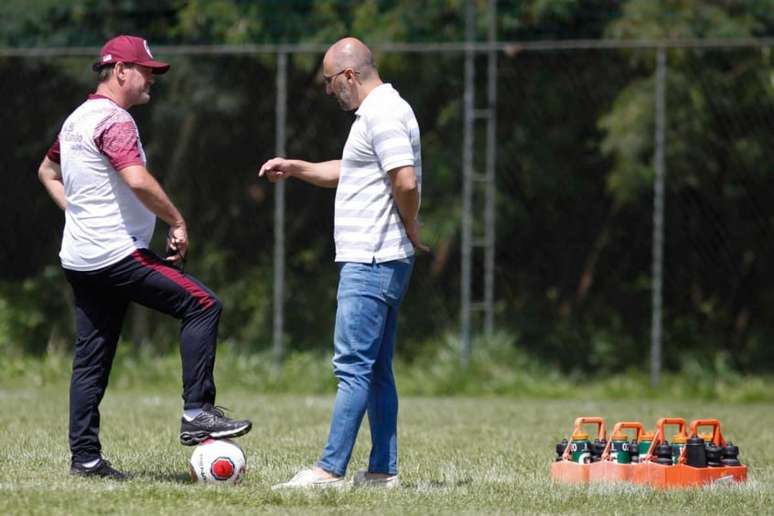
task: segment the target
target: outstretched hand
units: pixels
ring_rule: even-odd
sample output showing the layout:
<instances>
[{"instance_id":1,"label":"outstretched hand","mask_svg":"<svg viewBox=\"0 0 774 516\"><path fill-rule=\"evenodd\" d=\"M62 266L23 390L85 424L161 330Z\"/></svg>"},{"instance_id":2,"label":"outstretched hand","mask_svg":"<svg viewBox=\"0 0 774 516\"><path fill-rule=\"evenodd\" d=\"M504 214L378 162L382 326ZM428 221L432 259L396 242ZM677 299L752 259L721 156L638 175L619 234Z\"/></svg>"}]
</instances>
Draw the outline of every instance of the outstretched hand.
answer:
<instances>
[{"instance_id":1,"label":"outstretched hand","mask_svg":"<svg viewBox=\"0 0 774 516\"><path fill-rule=\"evenodd\" d=\"M289 160L280 157L276 157L267 161L259 168L258 175L260 177L265 177L272 182L276 182L285 179L291 175L290 172L291 165Z\"/></svg>"}]
</instances>

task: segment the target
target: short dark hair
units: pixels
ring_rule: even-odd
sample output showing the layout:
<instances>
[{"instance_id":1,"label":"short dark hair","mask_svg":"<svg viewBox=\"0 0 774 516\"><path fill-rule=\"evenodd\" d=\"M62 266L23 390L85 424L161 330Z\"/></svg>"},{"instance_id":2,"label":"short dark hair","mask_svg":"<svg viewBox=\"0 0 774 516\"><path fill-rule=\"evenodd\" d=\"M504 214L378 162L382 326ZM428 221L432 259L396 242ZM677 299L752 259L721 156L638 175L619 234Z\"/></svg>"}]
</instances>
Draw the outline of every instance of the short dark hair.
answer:
<instances>
[{"instance_id":1,"label":"short dark hair","mask_svg":"<svg viewBox=\"0 0 774 516\"><path fill-rule=\"evenodd\" d=\"M114 69L114 64L110 64L100 67L97 71L97 79L98 83L102 83L107 81L110 77L112 73L113 67Z\"/></svg>"},{"instance_id":2,"label":"short dark hair","mask_svg":"<svg viewBox=\"0 0 774 516\"><path fill-rule=\"evenodd\" d=\"M112 71L117 63L111 63L113 64L108 64L101 67L97 70L97 75L98 83L102 83L106 81L111 77ZM136 65L133 63L123 63L126 68L132 68Z\"/></svg>"}]
</instances>

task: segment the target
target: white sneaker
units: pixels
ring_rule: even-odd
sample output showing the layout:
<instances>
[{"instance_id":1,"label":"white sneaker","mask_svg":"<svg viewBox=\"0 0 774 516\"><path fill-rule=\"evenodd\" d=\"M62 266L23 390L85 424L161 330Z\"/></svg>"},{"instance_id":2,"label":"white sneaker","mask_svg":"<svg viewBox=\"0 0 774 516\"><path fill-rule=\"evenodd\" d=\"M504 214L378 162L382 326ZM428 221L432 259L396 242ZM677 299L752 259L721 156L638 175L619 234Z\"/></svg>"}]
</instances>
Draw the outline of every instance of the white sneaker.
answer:
<instances>
[{"instance_id":1,"label":"white sneaker","mask_svg":"<svg viewBox=\"0 0 774 516\"><path fill-rule=\"evenodd\" d=\"M386 477L378 477L376 478L368 477L366 470L360 470L355 473L352 483L354 487L376 487L388 489L396 488L400 486L398 475L394 475Z\"/></svg>"},{"instance_id":2,"label":"white sneaker","mask_svg":"<svg viewBox=\"0 0 774 516\"><path fill-rule=\"evenodd\" d=\"M327 478L320 478L313 469L309 468L300 471L289 480L289 481L272 486L271 490L306 488L327 488L342 489L347 487L348 483L343 477Z\"/></svg>"}]
</instances>

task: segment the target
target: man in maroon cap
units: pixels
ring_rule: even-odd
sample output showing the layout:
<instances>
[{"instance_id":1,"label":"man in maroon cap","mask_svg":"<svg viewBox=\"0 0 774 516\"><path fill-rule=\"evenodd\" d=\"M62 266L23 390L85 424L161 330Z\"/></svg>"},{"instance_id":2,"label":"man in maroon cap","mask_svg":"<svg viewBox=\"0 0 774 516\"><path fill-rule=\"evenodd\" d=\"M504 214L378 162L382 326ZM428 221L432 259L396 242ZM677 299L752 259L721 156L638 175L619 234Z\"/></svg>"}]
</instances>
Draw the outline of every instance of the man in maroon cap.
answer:
<instances>
[{"instance_id":1,"label":"man in maroon cap","mask_svg":"<svg viewBox=\"0 0 774 516\"><path fill-rule=\"evenodd\" d=\"M74 294L77 341L75 345L70 392L69 440L72 456L70 474L125 479L127 475L113 468L101 455L99 405L105 391L128 302L135 302L181 319L181 347L184 409L181 423L180 442L192 446L208 438L235 437L249 432L251 421L230 419L214 404L216 391L213 376L217 333L222 307L220 300L202 283L180 269L188 247L186 221L148 169L136 123L127 110L135 105L148 103L155 76L167 72L169 65L154 59L144 38L122 35L107 41L93 67L98 76L97 90L66 119L57 138L39 166L38 176L54 201L66 214L60 255L62 267ZM157 216L169 225L166 257L162 258L148 249Z\"/></svg>"}]
</instances>

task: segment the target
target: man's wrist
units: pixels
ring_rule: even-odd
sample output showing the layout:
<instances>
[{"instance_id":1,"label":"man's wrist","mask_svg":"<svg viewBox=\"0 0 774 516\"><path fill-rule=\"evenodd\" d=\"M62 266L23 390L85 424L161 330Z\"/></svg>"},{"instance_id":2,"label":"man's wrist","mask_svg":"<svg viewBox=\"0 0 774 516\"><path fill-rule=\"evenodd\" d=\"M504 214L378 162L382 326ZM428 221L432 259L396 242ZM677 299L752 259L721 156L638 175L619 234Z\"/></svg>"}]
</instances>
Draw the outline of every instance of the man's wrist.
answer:
<instances>
[{"instance_id":1,"label":"man's wrist","mask_svg":"<svg viewBox=\"0 0 774 516\"><path fill-rule=\"evenodd\" d=\"M296 177L297 172L300 167L300 162L297 160L287 160L286 174L291 177Z\"/></svg>"}]
</instances>

